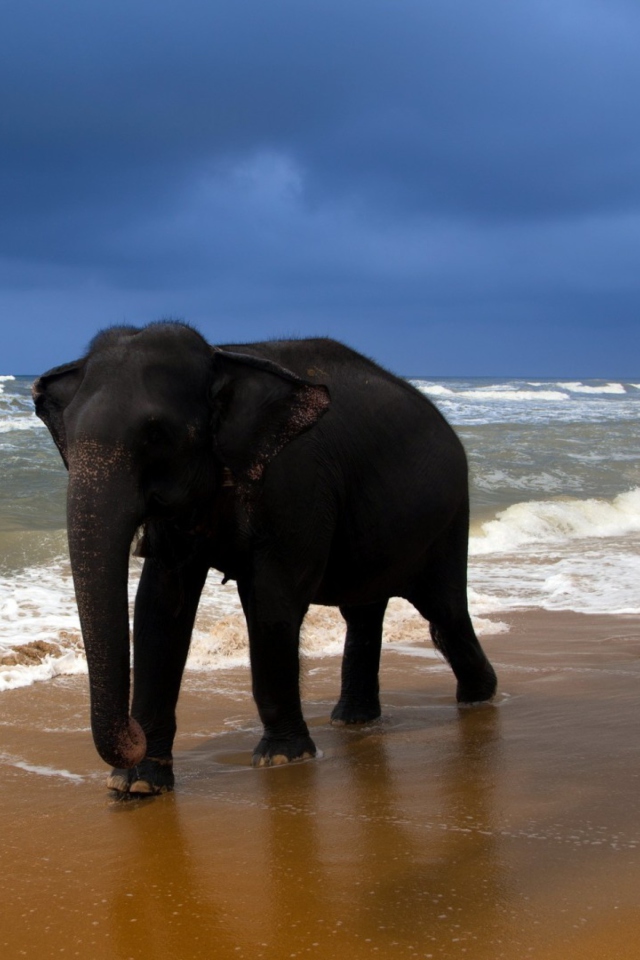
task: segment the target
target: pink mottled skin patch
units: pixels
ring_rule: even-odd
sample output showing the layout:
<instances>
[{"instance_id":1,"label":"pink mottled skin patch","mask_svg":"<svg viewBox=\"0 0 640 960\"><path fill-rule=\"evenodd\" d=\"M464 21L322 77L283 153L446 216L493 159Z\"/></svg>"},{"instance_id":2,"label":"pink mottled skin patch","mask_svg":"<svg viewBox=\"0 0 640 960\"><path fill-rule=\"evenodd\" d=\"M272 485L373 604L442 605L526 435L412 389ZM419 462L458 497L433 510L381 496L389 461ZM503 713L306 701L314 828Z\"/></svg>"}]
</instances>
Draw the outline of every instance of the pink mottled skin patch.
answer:
<instances>
[{"instance_id":1,"label":"pink mottled skin patch","mask_svg":"<svg viewBox=\"0 0 640 960\"><path fill-rule=\"evenodd\" d=\"M99 491L101 485L107 477L116 470L131 467L131 455L124 445L118 442L111 443L87 438L82 438L72 444L69 450L69 471L77 481L87 484L90 490L93 482L95 492Z\"/></svg>"},{"instance_id":2,"label":"pink mottled skin patch","mask_svg":"<svg viewBox=\"0 0 640 960\"><path fill-rule=\"evenodd\" d=\"M127 728L120 733L115 745L118 754L121 759L118 765L126 768L130 768L141 762L146 753L146 737L140 725L133 717L129 717Z\"/></svg>"},{"instance_id":3,"label":"pink mottled skin patch","mask_svg":"<svg viewBox=\"0 0 640 960\"><path fill-rule=\"evenodd\" d=\"M304 385L298 391L294 402L291 407L286 426L286 430L277 437L273 437L271 442L263 449L247 471L247 479L254 481L261 479L266 465L292 440L301 433L310 428L322 415L328 408L330 404L328 393L325 387L319 386Z\"/></svg>"}]
</instances>

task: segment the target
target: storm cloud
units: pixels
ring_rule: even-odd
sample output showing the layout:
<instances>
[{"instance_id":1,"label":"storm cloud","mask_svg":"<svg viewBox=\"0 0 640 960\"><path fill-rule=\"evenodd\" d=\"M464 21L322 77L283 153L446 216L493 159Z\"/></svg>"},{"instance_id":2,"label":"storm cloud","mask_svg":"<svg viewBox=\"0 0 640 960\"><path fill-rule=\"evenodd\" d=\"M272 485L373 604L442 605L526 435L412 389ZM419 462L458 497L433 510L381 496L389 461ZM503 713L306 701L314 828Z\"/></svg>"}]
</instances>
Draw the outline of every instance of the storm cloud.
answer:
<instances>
[{"instance_id":1,"label":"storm cloud","mask_svg":"<svg viewBox=\"0 0 640 960\"><path fill-rule=\"evenodd\" d=\"M1 136L0 305L6 372L34 371L77 354L100 325L178 315L195 322L211 340L331 333L404 373L631 375L637 372L640 226L640 135L637 119L640 84L640 7L622 0L540 0L518 4L501 0L350 0L234 0L89 4L84 0L5 0L0 11Z\"/></svg>"}]
</instances>

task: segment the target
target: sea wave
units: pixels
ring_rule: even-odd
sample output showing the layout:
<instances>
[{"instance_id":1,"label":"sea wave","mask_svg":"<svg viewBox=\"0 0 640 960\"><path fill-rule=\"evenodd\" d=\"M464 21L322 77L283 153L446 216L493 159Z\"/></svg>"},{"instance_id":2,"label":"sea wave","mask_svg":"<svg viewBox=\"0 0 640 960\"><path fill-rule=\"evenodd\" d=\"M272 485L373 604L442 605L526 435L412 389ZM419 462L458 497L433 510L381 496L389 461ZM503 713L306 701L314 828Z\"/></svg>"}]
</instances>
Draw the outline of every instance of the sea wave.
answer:
<instances>
[{"instance_id":1,"label":"sea wave","mask_svg":"<svg viewBox=\"0 0 640 960\"><path fill-rule=\"evenodd\" d=\"M502 616L516 610L537 609L608 615L640 615L638 587L640 580L640 552L637 538L624 540L615 537L607 540L583 540L577 550L575 541L569 541L553 550L548 545L532 544L506 558L495 554L472 557L469 568L469 579L476 596L493 615Z\"/></svg>"},{"instance_id":2,"label":"sea wave","mask_svg":"<svg viewBox=\"0 0 640 960\"><path fill-rule=\"evenodd\" d=\"M455 390L444 385L417 380L412 382L422 392L431 397L438 397L456 399L509 401L523 402L528 401L566 401L570 399L568 393L557 390L528 390L509 385L503 385L481 386L470 389L459 389Z\"/></svg>"},{"instance_id":3,"label":"sea wave","mask_svg":"<svg viewBox=\"0 0 640 960\"><path fill-rule=\"evenodd\" d=\"M622 383L616 382L605 382L585 384L581 381L559 381L552 385L572 393L591 395L603 394L616 395L625 395L627 392L626 386ZM543 387L547 388L551 385L549 381L528 381L529 386L540 388ZM633 384L627 384L630 386L636 386Z\"/></svg>"},{"instance_id":4,"label":"sea wave","mask_svg":"<svg viewBox=\"0 0 640 960\"><path fill-rule=\"evenodd\" d=\"M462 391L457 395L471 399L504 401L504 400L521 402L528 401L565 401L569 399L566 393L560 391L550 390L536 390L534 391L513 389L511 390L499 388L478 388L477 390L471 391Z\"/></svg>"},{"instance_id":5,"label":"sea wave","mask_svg":"<svg viewBox=\"0 0 640 960\"><path fill-rule=\"evenodd\" d=\"M13 577L0 579L0 691L26 686L59 676L86 673L87 668L68 563L61 559L52 565L31 568ZM247 628L235 587L214 582L219 575L213 570L202 597L186 667L190 671L212 671L240 666L249 667ZM305 619L301 635L301 654L306 660L341 654L344 645L345 625L338 609L312 605ZM385 619L384 644L409 653L414 645L421 654L440 658L430 647L428 625L407 601L395 598L390 601ZM487 605L478 600L471 608L478 635L504 632L509 626L489 619ZM139 562L133 561L129 595L134 596L140 570Z\"/></svg>"},{"instance_id":6,"label":"sea wave","mask_svg":"<svg viewBox=\"0 0 640 960\"><path fill-rule=\"evenodd\" d=\"M45 424L34 415L32 414L28 416L4 418L0 418L0 433L8 433L16 431L34 430L38 430L45 427Z\"/></svg>"},{"instance_id":7,"label":"sea wave","mask_svg":"<svg viewBox=\"0 0 640 960\"><path fill-rule=\"evenodd\" d=\"M511 611L528 608L618 614L639 614L640 549L640 488L607 501L560 501L519 504L484 524L480 534L470 537L469 604L476 631L481 637L509 630L503 618ZM61 560L0 577L0 691L49 680L57 676L83 673L87 670L68 562ZM203 593L186 669L207 672L238 666L248 667L248 642L246 625L234 584L216 583L219 575L213 570ZM385 620L385 647L422 656L432 656L426 623L405 600L391 599ZM341 654L346 628L338 609L312 606L305 620L301 640L301 653L306 660ZM140 570L139 561L132 561L129 596L134 597Z\"/></svg>"},{"instance_id":8,"label":"sea wave","mask_svg":"<svg viewBox=\"0 0 640 960\"><path fill-rule=\"evenodd\" d=\"M577 381L485 380L481 382L461 379L454 381L414 378L409 382L437 404L448 419L456 426L466 426L511 423L543 425L637 421L639 395L635 385L624 381Z\"/></svg>"},{"instance_id":9,"label":"sea wave","mask_svg":"<svg viewBox=\"0 0 640 960\"><path fill-rule=\"evenodd\" d=\"M586 385L581 382L561 382L557 385L573 393L590 394L596 395L599 394L622 395L627 393L624 385L620 383L610 383L599 386L595 385Z\"/></svg>"},{"instance_id":10,"label":"sea wave","mask_svg":"<svg viewBox=\"0 0 640 960\"><path fill-rule=\"evenodd\" d=\"M0 692L21 687L29 686L35 683L50 680L61 675L87 674L87 665L84 655L74 651L67 651L58 656L46 655L40 662L28 664L3 665L0 659Z\"/></svg>"},{"instance_id":11,"label":"sea wave","mask_svg":"<svg viewBox=\"0 0 640 960\"><path fill-rule=\"evenodd\" d=\"M470 537L469 550L470 556L498 553L512 553L525 544L539 543L554 544L581 538L601 538L626 535L640 532L640 487L617 495L613 500L594 499L572 499L531 501L515 504L497 514L496 518L482 523L480 531Z\"/></svg>"},{"instance_id":12,"label":"sea wave","mask_svg":"<svg viewBox=\"0 0 640 960\"><path fill-rule=\"evenodd\" d=\"M475 593L475 602L481 601L486 611L500 617L512 610L533 608L594 614L636 615L640 613L640 488L635 488L607 500L596 498L531 501L514 504L473 530L469 542L469 581Z\"/></svg>"},{"instance_id":13,"label":"sea wave","mask_svg":"<svg viewBox=\"0 0 640 960\"><path fill-rule=\"evenodd\" d=\"M84 657L71 575L67 564L61 559L50 564L33 566L12 574L0 576L0 690L23 686L41 680L46 680L63 673L75 673L83 669Z\"/></svg>"}]
</instances>

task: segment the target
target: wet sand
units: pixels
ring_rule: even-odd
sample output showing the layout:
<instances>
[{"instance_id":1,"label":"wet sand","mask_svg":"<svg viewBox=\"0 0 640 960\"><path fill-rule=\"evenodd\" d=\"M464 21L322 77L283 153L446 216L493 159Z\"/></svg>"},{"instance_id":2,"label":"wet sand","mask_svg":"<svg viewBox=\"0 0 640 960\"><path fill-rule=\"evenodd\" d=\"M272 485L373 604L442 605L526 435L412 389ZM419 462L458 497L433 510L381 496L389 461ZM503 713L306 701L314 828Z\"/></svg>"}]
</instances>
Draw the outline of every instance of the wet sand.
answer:
<instances>
[{"instance_id":1,"label":"wet sand","mask_svg":"<svg viewBox=\"0 0 640 960\"><path fill-rule=\"evenodd\" d=\"M88 957L113 960L228 958L471 958L625 960L640 954L640 619L522 612L509 618L511 632L482 640L499 673L500 693L494 705L462 710L455 707L453 676L440 662L385 649L382 669L383 721L362 729L333 729L327 722L340 680L338 659L307 661L304 687L305 711L323 758L287 767L253 771L247 764L258 733L246 670L188 675L181 701L176 794L143 801L114 802L103 788L106 769L94 752L89 733L86 677L65 678L2 694L0 701L2 736L0 794L0 957Z\"/></svg>"}]
</instances>

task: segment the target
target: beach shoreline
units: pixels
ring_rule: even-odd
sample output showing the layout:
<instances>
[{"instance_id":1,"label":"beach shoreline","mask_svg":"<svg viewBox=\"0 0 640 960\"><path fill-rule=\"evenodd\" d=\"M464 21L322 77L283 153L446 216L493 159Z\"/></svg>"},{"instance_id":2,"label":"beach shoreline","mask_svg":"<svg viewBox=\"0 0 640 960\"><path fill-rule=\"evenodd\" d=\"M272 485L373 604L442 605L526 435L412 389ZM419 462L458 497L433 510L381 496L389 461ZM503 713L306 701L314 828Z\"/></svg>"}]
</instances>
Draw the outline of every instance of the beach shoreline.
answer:
<instances>
[{"instance_id":1,"label":"beach shoreline","mask_svg":"<svg viewBox=\"0 0 640 960\"><path fill-rule=\"evenodd\" d=\"M259 733L247 668L187 673L179 707L175 794L147 801L115 802L103 787L107 770L94 751L89 730L87 677L65 677L2 693L2 879L0 883L0 948L4 957L86 956L137 960L150 954L183 960L236 957L382 957L485 958L636 957L640 931L637 891L640 882L637 755L640 616L598 616L530 610L509 614L510 632L482 638L500 678L494 705L458 709L453 676L445 663L385 647L381 671L383 721L363 728L332 728L327 720L339 686L339 658L307 659L303 671L304 710L321 756L317 760L269 770L252 770L248 762Z\"/></svg>"}]
</instances>

